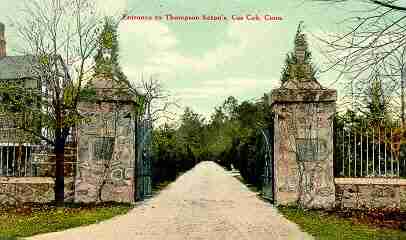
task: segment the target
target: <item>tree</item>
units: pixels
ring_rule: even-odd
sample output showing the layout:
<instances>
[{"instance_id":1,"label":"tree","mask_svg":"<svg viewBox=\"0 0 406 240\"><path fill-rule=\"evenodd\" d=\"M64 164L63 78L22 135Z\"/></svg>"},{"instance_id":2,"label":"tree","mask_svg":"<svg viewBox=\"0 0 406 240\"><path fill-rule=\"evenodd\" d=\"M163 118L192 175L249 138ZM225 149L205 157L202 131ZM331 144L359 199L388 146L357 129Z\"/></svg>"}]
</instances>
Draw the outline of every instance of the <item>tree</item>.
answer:
<instances>
[{"instance_id":1,"label":"tree","mask_svg":"<svg viewBox=\"0 0 406 240\"><path fill-rule=\"evenodd\" d=\"M330 0L314 0L312 1L328 2L332 2L339 3L352 1L355 2L355 1L362 2L373 5L390 9L397 11L404 12L406 11L406 7L405 7L398 3L401 2L397 0L391 1L372 0Z\"/></svg>"},{"instance_id":2,"label":"tree","mask_svg":"<svg viewBox=\"0 0 406 240\"><path fill-rule=\"evenodd\" d=\"M18 22L15 23L20 37L27 44L25 52L33 57L30 71L39 84L38 88L28 91L22 86L5 86L0 90L16 97L11 101L2 103L2 107L7 111L14 108L30 117L24 124L19 124L18 128L30 133L53 146L56 157L55 188L55 200L58 207L64 204L64 150L67 138L71 132L72 128L82 119L77 109L83 84L91 75L92 67L89 63L100 43L99 39L101 19L95 11L94 1L89 0L29 0L23 10ZM36 129L32 119L40 119L41 130ZM38 104L26 105L30 100L35 100Z\"/></svg>"},{"instance_id":3,"label":"tree","mask_svg":"<svg viewBox=\"0 0 406 240\"><path fill-rule=\"evenodd\" d=\"M393 55L389 57L388 66L388 73L387 75L390 81L390 86L388 91L393 92L399 96L400 106L400 114L401 124L403 128L406 123L406 45L400 49L395 50Z\"/></svg>"},{"instance_id":4,"label":"tree","mask_svg":"<svg viewBox=\"0 0 406 240\"><path fill-rule=\"evenodd\" d=\"M216 130L220 128L221 126L225 121L226 116L225 116L224 112L223 112L221 107L215 107L214 113L211 116L211 124Z\"/></svg>"},{"instance_id":5,"label":"tree","mask_svg":"<svg viewBox=\"0 0 406 240\"><path fill-rule=\"evenodd\" d=\"M163 182L168 179L172 180L176 178L177 173L182 170L176 168L178 167L176 163L181 157L181 153L178 139L176 135L177 130L174 125L165 124L153 130L153 147L154 155L153 162L154 160L153 168L154 170L153 174L154 184L156 183Z\"/></svg>"},{"instance_id":6,"label":"tree","mask_svg":"<svg viewBox=\"0 0 406 240\"><path fill-rule=\"evenodd\" d=\"M153 172L154 184L167 180L171 180L175 179L178 173L186 171L193 167L197 162L198 159L207 159L205 147L205 134L207 133L207 129L204 124L204 120L201 116L188 107L187 107L182 115L179 125L170 124L166 123L153 129L153 145L154 157Z\"/></svg>"},{"instance_id":7,"label":"tree","mask_svg":"<svg viewBox=\"0 0 406 240\"><path fill-rule=\"evenodd\" d=\"M236 115L236 113L238 105L238 100L233 96L229 96L224 102L222 106L222 109L227 117L229 118L227 119L235 119Z\"/></svg>"},{"instance_id":8,"label":"tree","mask_svg":"<svg viewBox=\"0 0 406 240\"><path fill-rule=\"evenodd\" d=\"M312 0L329 4L344 4L349 10L354 6L361 6L362 10L348 11L352 16L344 20L340 25L349 28L319 38L325 45L324 53L328 58L330 63L324 71L334 70L338 71L341 76L345 76L348 80L345 86L353 95L358 96L362 95L368 87L369 82L373 81L376 72L378 72L383 83L382 87L386 92L390 92L392 96L399 93L398 89L401 89L400 94L400 115L404 120L405 112L405 86L402 74L404 71L404 62L399 60L403 58L406 41L405 27L406 23L405 13L406 7L402 1L396 0L392 1L374 0Z\"/></svg>"},{"instance_id":9,"label":"tree","mask_svg":"<svg viewBox=\"0 0 406 240\"><path fill-rule=\"evenodd\" d=\"M170 93L166 90L162 84L156 77L150 76L149 80L142 78L138 87L136 88L143 92L144 102L144 107L147 113L150 117L153 123L162 118L173 120L174 112L173 114L170 110L171 107L179 107L176 100L172 100Z\"/></svg>"},{"instance_id":10,"label":"tree","mask_svg":"<svg viewBox=\"0 0 406 240\"><path fill-rule=\"evenodd\" d=\"M199 156L203 149L200 147L204 145L203 141L203 135L202 135L204 128L204 120L200 114L196 113L190 108L186 107L182 116L181 117L181 124L179 128L178 133L184 145L184 149L190 148L195 156Z\"/></svg>"},{"instance_id":11,"label":"tree","mask_svg":"<svg viewBox=\"0 0 406 240\"><path fill-rule=\"evenodd\" d=\"M389 102L382 88L382 82L378 79L378 75L370 84L367 90L366 109L364 113L368 120L376 126L382 125L388 117L389 109Z\"/></svg>"}]
</instances>

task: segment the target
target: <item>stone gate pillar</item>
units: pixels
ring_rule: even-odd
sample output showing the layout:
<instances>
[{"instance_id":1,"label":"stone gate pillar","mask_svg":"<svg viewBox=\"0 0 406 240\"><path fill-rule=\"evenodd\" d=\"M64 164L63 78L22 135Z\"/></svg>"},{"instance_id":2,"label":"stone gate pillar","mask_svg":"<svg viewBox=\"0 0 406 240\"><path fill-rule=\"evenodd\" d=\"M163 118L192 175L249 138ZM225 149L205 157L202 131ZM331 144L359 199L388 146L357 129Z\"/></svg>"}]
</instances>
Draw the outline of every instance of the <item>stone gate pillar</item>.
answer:
<instances>
[{"instance_id":1,"label":"stone gate pillar","mask_svg":"<svg viewBox=\"0 0 406 240\"><path fill-rule=\"evenodd\" d=\"M333 208L335 201L335 191L333 167L333 121L336 105L336 91L324 88L314 78L311 65L305 61L305 54L307 43L303 34L297 34L295 42L295 52L296 62L289 65L289 78L280 88L271 91L271 106L275 115L274 122L274 198L276 205L299 205L305 208Z\"/></svg>"},{"instance_id":2,"label":"stone gate pillar","mask_svg":"<svg viewBox=\"0 0 406 240\"><path fill-rule=\"evenodd\" d=\"M79 108L80 113L85 117L84 121L77 128L78 147L77 170L75 181L75 202L82 202L115 201L118 202L135 202L135 185L134 170L136 158L135 153L136 146L135 137L135 121L132 115L134 108L134 102L128 94L123 86L116 86L112 79L98 77L90 84L88 89L95 91L95 96L80 103Z\"/></svg>"}]
</instances>

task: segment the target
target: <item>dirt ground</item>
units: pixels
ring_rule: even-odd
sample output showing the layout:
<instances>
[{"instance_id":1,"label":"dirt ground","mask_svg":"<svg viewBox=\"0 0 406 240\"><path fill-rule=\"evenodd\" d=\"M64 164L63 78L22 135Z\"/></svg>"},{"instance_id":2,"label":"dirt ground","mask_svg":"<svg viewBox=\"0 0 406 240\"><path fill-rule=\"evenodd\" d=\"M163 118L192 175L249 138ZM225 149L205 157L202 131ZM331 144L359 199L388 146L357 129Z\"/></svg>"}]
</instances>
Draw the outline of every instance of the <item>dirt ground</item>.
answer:
<instances>
[{"instance_id":1,"label":"dirt ground","mask_svg":"<svg viewBox=\"0 0 406 240\"><path fill-rule=\"evenodd\" d=\"M224 240L228 239L237 240L270 240L283 239L296 240L313 238L299 229L294 223L290 222L278 213L276 209L269 204L258 199L255 193L251 191L228 172L215 163L211 162L202 162L194 168L180 177L166 189L157 196L142 203L127 214L93 225L66 230L61 232L39 235L28 239L37 240L111 240L115 239L120 240L189 240L193 239Z\"/></svg>"}]
</instances>

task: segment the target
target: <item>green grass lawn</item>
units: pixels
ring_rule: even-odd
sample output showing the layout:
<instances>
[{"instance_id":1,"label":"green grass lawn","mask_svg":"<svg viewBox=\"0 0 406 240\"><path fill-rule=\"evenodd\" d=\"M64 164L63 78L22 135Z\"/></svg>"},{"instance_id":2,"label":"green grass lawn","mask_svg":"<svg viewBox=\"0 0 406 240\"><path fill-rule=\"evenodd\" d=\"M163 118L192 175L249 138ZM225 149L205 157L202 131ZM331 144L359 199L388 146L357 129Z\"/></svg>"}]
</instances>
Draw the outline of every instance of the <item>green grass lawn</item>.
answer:
<instances>
[{"instance_id":1,"label":"green grass lawn","mask_svg":"<svg viewBox=\"0 0 406 240\"><path fill-rule=\"evenodd\" d=\"M44 233L59 231L70 228L96 223L114 217L114 216L127 213L133 206L130 204L108 203L107 204L91 205L67 204L65 208L61 208L59 209L52 206L43 204L32 207L28 207L11 210L9 209L0 211L0 240L11 240L34 235Z\"/></svg>"},{"instance_id":2,"label":"green grass lawn","mask_svg":"<svg viewBox=\"0 0 406 240\"><path fill-rule=\"evenodd\" d=\"M302 230L312 235L317 239L326 240L346 239L363 240L397 240L406 239L406 232L398 230L380 229L360 224L353 224L351 220L340 217L321 211L299 209L292 207L278 207L278 209L286 218L300 226Z\"/></svg>"},{"instance_id":3,"label":"green grass lawn","mask_svg":"<svg viewBox=\"0 0 406 240\"><path fill-rule=\"evenodd\" d=\"M355 240L406 240L406 231L385 229L380 228L363 224L353 224L351 220L346 218L341 217L333 213L329 213L322 211L297 209L296 207L287 207L279 206L278 211L291 221L299 225L302 230L310 234L320 240L348 240L346 239ZM253 185L248 183L239 175L235 176L240 182L244 184L252 191L258 193L258 197L267 202L268 200L261 198L259 189Z\"/></svg>"}]
</instances>

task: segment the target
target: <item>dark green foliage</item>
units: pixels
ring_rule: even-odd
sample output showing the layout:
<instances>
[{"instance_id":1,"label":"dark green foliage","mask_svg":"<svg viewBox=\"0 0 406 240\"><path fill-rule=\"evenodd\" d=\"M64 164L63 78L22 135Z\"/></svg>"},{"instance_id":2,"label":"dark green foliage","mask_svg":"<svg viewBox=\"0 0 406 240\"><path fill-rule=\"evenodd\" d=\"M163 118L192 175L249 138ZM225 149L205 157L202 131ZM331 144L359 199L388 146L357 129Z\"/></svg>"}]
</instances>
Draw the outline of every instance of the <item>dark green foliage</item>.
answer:
<instances>
[{"instance_id":1,"label":"dark green foliage","mask_svg":"<svg viewBox=\"0 0 406 240\"><path fill-rule=\"evenodd\" d=\"M181 119L181 123L179 127L172 125L165 124L157 129L154 129L153 136L153 184L156 185L166 181L174 181L179 174L192 168L195 164L201 160L206 160L206 151L201 148L204 137L204 127L203 120L200 115L194 112L190 108L186 108L184 113Z\"/></svg>"},{"instance_id":2,"label":"dark green foliage","mask_svg":"<svg viewBox=\"0 0 406 240\"><path fill-rule=\"evenodd\" d=\"M390 117L389 115L390 109L389 100L385 97L387 97L384 91L381 81L376 77L370 84L366 90L366 96L365 105L366 105L364 109L361 109L361 111L365 116L372 124L376 125L383 121L387 121Z\"/></svg>"},{"instance_id":3,"label":"dark green foliage","mask_svg":"<svg viewBox=\"0 0 406 240\"><path fill-rule=\"evenodd\" d=\"M232 165L239 170L244 180L259 187L261 184L261 176L263 172L263 153L261 156L261 151L263 151L264 142L264 138L260 131L268 128L271 121L271 115L270 106L267 105L268 99L266 95L257 102L244 101L240 104L236 101L230 101L233 97L228 98L221 107L217 108L211 122L208 126L210 138L208 145L213 158L226 168L231 168ZM230 103L236 107L229 108ZM226 108L229 112L225 112ZM231 114L229 109L232 109Z\"/></svg>"},{"instance_id":4,"label":"dark green foliage","mask_svg":"<svg viewBox=\"0 0 406 240\"><path fill-rule=\"evenodd\" d=\"M268 100L267 95L257 102L245 101L239 104L236 98L231 96L226 99L222 105L215 108L215 110L208 123L198 114L194 112L189 108L186 108L181 118L181 122L178 127L166 125L154 130L154 182L157 183L176 178L179 173L189 169L199 162L205 160L210 160L215 161L230 170L233 166L240 171L243 177L247 182L260 186L263 167L263 152L264 141L260 131L269 127L271 113L270 108L267 104Z\"/></svg>"},{"instance_id":5,"label":"dark green foliage","mask_svg":"<svg viewBox=\"0 0 406 240\"><path fill-rule=\"evenodd\" d=\"M83 101L92 102L98 100L96 99L97 95L96 94L96 90L93 88L87 87L89 88L85 88L80 91L80 97L81 101Z\"/></svg>"}]
</instances>

